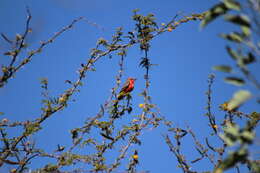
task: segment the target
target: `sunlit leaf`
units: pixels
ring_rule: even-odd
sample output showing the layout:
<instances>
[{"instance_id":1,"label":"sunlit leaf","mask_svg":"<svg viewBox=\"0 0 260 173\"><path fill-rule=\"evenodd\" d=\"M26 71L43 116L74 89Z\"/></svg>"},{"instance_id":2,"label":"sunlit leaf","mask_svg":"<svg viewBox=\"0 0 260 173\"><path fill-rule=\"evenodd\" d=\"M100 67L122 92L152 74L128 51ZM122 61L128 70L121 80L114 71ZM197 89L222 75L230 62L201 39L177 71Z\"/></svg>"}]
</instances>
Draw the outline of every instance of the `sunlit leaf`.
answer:
<instances>
[{"instance_id":1,"label":"sunlit leaf","mask_svg":"<svg viewBox=\"0 0 260 173\"><path fill-rule=\"evenodd\" d=\"M250 19L245 15L226 15L225 18L225 20L229 21L235 24L242 26L250 27Z\"/></svg>"},{"instance_id":2,"label":"sunlit leaf","mask_svg":"<svg viewBox=\"0 0 260 173\"><path fill-rule=\"evenodd\" d=\"M228 103L227 109L231 111L232 110L236 109L237 108L247 101L251 96L251 93L249 91L245 90L240 90L236 92L233 96L233 97Z\"/></svg>"},{"instance_id":3,"label":"sunlit leaf","mask_svg":"<svg viewBox=\"0 0 260 173\"><path fill-rule=\"evenodd\" d=\"M251 161L249 162L250 168L253 170L251 171L257 173L260 172L260 161L258 160L254 160L256 161Z\"/></svg>"},{"instance_id":4,"label":"sunlit leaf","mask_svg":"<svg viewBox=\"0 0 260 173\"><path fill-rule=\"evenodd\" d=\"M254 112L252 112L250 116L251 118L258 121L259 119L260 121L260 113Z\"/></svg>"},{"instance_id":5,"label":"sunlit leaf","mask_svg":"<svg viewBox=\"0 0 260 173\"><path fill-rule=\"evenodd\" d=\"M239 11L241 8L240 4L236 1L234 0L224 0L223 2L228 9L231 9Z\"/></svg>"},{"instance_id":6,"label":"sunlit leaf","mask_svg":"<svg viewBox=\"0 0 260 173\"><path fill-rule=\"evenodd\" d=\"M225 20L226 20L232 23L236 24L240 26L243 34L245 36L249 36L251 33L250 26L251 28L250 19L247 17L249 16L243 15L227 15L225 16Z\"/></svg>"},{"instance_id":7,"label":"sunlit leaf","mask_svg":"<svg viewBox=\"0 0 260 173\"><path fill-rule=\"evenodd\" d=\"M246 64L250 64L256 61L256 59L254 55L250 52L249 52L247 57L243 58L243 63Z\"/></svg>"},{"instance_id":8,"label":"sunlit leaf","mask_svg":"<svg viewBox=\"0 0 260 173\"><path fill-rule=\"evenodd\" d=\"M41 129L40 124L36 122L37 123L30 123L26 125L25 132L24 131L23 135L28 136L40 130Z\"/></svg>"},{"instance_id":9,"label":"sunlit leaf","mask_svg":"<svg viewBox=\"0 0 260 173\"><path fill-rule=\"evenodd\" d=\"M251 32L250 28L246 26L242 26L241 28L243 33L245 36L248 36L252 33Z\"/></svg>"},{"instance_id":10,"label":"sunlit leaf","mask_svg":"<svg viewBox=\"0 0 260 173\"><path fill-rule=\"evenodd\" d=\"M224 14L228 11L228 9L225 5L224 3L220 3L218 4L213 7L208 11L207 11L205 16L200 25L201 28L205 27L206 25L218 17Z\"/></svg>"},{"instance_id":11,"label":"sunlit leaf","mask_svg":"<svg viewBox=\"0 0 260 173\"><path fill-rule=\"evenodd\" d=\"M15 56L15 52L13 51L9 51L11 52L5 52L4 55L11 56Z\"/></svg>"},{"instance_id":12,"label":"sunlit leaf","mask_svg":"<svg viewBox=\"0 0 260 173\"><path fill-rule=\"evenodd\" d=\"M223 173L223 169L221 168L216 168L218 169L214 170L214 173Z\"/></svg>"},{"instance_id":13,"label":"sunlit leaf","mask_svg":"<svg viewBox=\"0 0 260 173\"><path fill-rule=\"evenodd\" d=\"M245 81L243 79L235 77L227 77L223 80L225 80L225 82L238 86L241 86L245 84Z\"/></svg>"},{"instance_id":14,"label":"sunlit leaf","mask_svg":"<svg viewBox=\"0 0 260 173\"><path fill-rule=\"evenodd\" d=\"M220 162L220 163L214 171L214 173L222 173L223 171L233 167L238 163L241 162L245 162L248 155L248 151L246 147L243 147L238 150L234 152L230 152L227 157L227 158Z\"/></svg>"},{"instance_id":15,"label":"sunlit leaf","mask_svg":"<svg viewBox=\"0 0 260 173\"><path fill-rule=\"evenodd\" d=\"M239 43L243 41L244 37L244 35L240 33L236 32L233 32L229 34L220 34L221 37L230 41L236 42Z\"/></svg>"},{"instance_id":16,"label":"sunlit leaf","mask_svg":"<svg viewBox=\"0 0 260 173\"><path fill-rule=\"evenodd\" d=\"M241 139L242 139L244 143L249 143L250 145L253 141L255 137L255 134L253 132L247 131L243 131L241 134Z\"/></svg>"},{"instance_id":17,"label":"sunlit leaf","mask_svg":"<svg viewBox=\"0 0 260 173\"><path fill-rule=\"evenodd\" d=\"M228 146L232 146L236 143L239 138L240 135L239 128L237 125L234 125L230 123L229 123L223 128L224 132L223 134L220 134L220 136L225 142Z\"/></svg>"},{"instance_id":18,"label":"sunlit leaf","mask_svg":"<svg viewBox=\"0 0 260 173\"><path fill-rule=\"evenodd\" d=\"M243 58L238 52L232 49L228 46L227 45L226 49L228 53L234 60L238 60Z\"/></svg>"},{"instance_id":19,"label":"sunlit leaf","mask_svg":"<svg viewBox=\"0 0 260 173\"><path fill-rule=\"evenodd\" d=\"M224 65L220 65L218 66L214 66L213 69L216 70L223 72L229 73L232 72L232 68L230 66Z\"/></svg>"}]
</instances>

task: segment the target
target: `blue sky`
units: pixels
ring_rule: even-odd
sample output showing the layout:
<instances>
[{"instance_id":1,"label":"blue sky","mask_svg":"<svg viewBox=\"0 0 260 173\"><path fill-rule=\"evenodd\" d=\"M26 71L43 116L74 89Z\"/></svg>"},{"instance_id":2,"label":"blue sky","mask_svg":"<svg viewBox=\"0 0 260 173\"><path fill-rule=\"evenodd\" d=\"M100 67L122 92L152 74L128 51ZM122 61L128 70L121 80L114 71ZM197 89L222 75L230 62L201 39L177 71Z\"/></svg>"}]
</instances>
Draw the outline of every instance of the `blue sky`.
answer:
<instances>
[{"instance_id":1,"label":"blue sky","mask_svg":"<svg viewBox=\"0 0 260 173\"><path fill-rule=\"evenodd\" d=\"M33 17L31 26L33 31L28 41L31 46L28 50L37 46L41 40L45 40L79 16L85 16L89 21L97 23L100 29L83 21L75 25L73 29L65 33L53 43L47 46L42 53L34 57L31 63L22 69L5 87L0 90L1 100L0 98L1 112L6 113L1 117L13 120L33 119L40 114L41 98L40 78L44 77L48 78L51 95L57 96L68 87L63 81L77 79L76 71L82 63L86 61L98 38L110 39L116 28L122 26L125 32L133 30L134 24L131 18L133 9L139 8L141 14L153 13L159 23L170 21L176 13L181 12L186 15L205 11L217 2L216 0L199 0L195 1L182 0L146 1L142 0L122 1L116 0L104 1L98 0L94 1L78 0L47 0L43 1L27 0L0 0L0 21L1 25L0 32L12 37L17 33L23 32L26 17L25 6L29 7ZM164 34L152 41L152 47L149 53L152 63L159 64L151 69L151 85L150 92L153 102L158 105L162 114L177 125L181 127L188 125L196 132L201 139L210 133L204 113L206 104L207 76L212 72L211 66L222 64L232 64L231 60L226 53L223 45L227 43L216 35L223 31L231 30L232 26L218 20L202 31L199 30L199 25L197 21L184 24L172 32ZM88 117L95 115L98 111L100 104L107 99L114 84L113 80L118 70L118 62L119 58L115 56L111 59L105 57L96 64L97 71L89 73L79 94L73 97L77 101L71 103L67 109L55 115L44 123L44 127L35 138L47 151L53 151L58 143L66 145L71 142L69 130L75 127L80 127ZM140 152L140 163L139 170L149 170L153 172L181 172L174 157L169 151L162 137L166 130L160 129L148 131L143 135L143 144L138 148ZM133 94L133 103L137 112L137 105L143 101L139 95L144 87L143 75L145 71L137 66L142 55L136 47L129 50L125 63L124 79L130 76L138 78ZM218 105L229 99L237 88L226 84L222 80L224 74L217 73L216 80L213 87L213 101L215 105L214 109L220 116L224 116L218 112ZM191 140L187 140L185 146L184 153L190 154L188 159L192 160L197 156L191 146ZM194 166L205 172L208 167L207 161ZM39 162L33 162L31 167L36 168L42 166L44 159ZM8 48L1 39L0 48L1 54ZM0 64L8 62L7 57L0 56ZM256 108L256 105L252 104L252 108ZM18 131L12 131L14 135Z\"/></svg>"}]
</instances>

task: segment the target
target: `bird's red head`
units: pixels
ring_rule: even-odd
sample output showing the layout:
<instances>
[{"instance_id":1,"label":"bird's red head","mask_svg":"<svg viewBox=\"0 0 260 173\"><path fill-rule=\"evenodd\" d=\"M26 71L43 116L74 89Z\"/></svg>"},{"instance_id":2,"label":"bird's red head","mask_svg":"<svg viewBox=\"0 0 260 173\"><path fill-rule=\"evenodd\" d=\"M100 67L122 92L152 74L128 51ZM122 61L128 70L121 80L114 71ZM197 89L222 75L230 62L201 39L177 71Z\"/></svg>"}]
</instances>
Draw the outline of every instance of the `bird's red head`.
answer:
<instances>
[{"instance_id":1,"label":"bird's red head","mask_svg":"<svg viewBox=\"0 0 260 173\"><path fill-rule=\"evenodd\" d=\"M133 84L135 82L136 78L129 77L128 80L129 82L130 80Z\"/></svg>"}]
</instances>

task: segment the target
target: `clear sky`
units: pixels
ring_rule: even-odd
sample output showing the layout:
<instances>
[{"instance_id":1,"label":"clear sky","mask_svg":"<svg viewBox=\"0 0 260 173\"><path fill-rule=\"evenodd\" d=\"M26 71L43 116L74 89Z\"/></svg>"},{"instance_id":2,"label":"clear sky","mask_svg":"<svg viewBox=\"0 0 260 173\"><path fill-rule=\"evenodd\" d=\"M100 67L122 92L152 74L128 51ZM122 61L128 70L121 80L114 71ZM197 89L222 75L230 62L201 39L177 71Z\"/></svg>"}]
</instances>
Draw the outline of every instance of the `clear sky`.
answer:
<instances>
[{"instance_id":1,"label":"clear sky","mask_svg":"<svg viewBox=\"0 0 260 173\"><path fill-rule=\"evenodd\" d=\"M40 54L34 57L31 63L16 74L15 78L10 80L6 87L0 89L0 112L6 113L1 117L13 120L33 119L40 114L41 96L40 78L45 77L49 79L51 95L58 95L68 87L63 81L77 79L76 71L87 59L98 38L110 39L116 28L122 26L125 32L133 30L134 24L131 18L133 9L139 8L141 14L153 13L159 23L168 21L179 12L185 15L193 13L200 13L211 7L218 0L151 0L147 1L143 0L113 0L107 1L95 0L46 0L42 1L30 0L0 0L0 32L12 37L17 33L22 33L25 27L26 13L26 5L30 8L32 15L32 26L33 31L28 41L32 46L28 50L39 45L39 41L47 39L77 17L84 16L90 21L98 24L100 28L90 25L84 21L76 24L72 30L66 32ZM197 21L184 24L172 32L164 34L154 40L149 55L153 64L159 64L151 69L151 85L150 92L153 102L158 105L162 114L178 126L183 127L189 125L201 140L210 133L205 115L207 80L207 76L212 72L211 67L215 65L232 63L224 48L226 42L217 36L220 32L230 30L231 26L218 20L201 32ZM64 145L69 145L71 142L69 130L73 128L82 126L87 118L96 114L101 104L107 99L114 84L114 78L118 70L118 62L119 58L115 56L110 60L107 56L97 63L95 72L91 72L86 79L80 93L73 97L76 101L71 103L65 110L56 114L44 123L44 129L39 132L35 138L39 145L49 151L55 150L58 143ZM148 170L154 173L161 172L182 172L177 167L177 161L169 150L162 137L166 130L160 128L152 131L146 131L142 137L143 142L142 146L138 147L140 154L140 171ZM142 103L142 98L138 95L142 90L144 86L143 76L144 72L138 65L142 55L136 47L129 50L124 71L124 79L130 76L138 78L133 94L133 103L138 110L137 104ZM223 83L223 74L217 73L213 94L214 111L218 113L218 105L229 99L237 88ZM195 159L198 155L192 147L192 140L186 140L183 152L189 155L189 160ZM205 172L208 168L207 161L194 166ZM44 160L32 163L32 168L38 168L44 164ZM8 47L1 39L0 44L1 55ZM6 56L0 55L0 64L8 61ZM18 133L14 130L13 135Z\"/></svg>"}]
</instances>

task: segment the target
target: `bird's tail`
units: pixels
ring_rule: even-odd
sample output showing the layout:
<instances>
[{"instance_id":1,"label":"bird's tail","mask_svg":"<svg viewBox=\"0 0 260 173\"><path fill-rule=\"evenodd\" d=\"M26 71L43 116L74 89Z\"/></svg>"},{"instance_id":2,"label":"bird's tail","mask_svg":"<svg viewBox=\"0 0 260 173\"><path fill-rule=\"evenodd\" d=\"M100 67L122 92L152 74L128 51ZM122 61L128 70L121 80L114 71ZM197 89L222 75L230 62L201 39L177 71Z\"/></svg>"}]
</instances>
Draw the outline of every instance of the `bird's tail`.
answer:
<instances>
[{"instance_id":1,"label":"bird's tail","mask_svg":"<svg viewBox=\"0 0 260 173\"><path fill-rule=\"evenodd\" d=\"M124 98L125 94L124 92L120 92L117 97L117 101L122 100Z\"/></svg>"}]
</instances>

